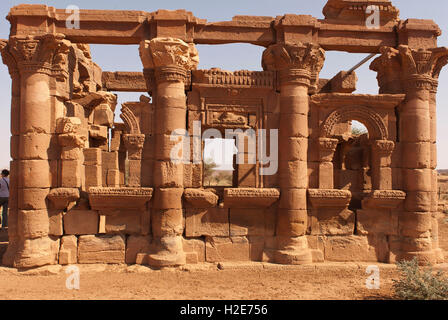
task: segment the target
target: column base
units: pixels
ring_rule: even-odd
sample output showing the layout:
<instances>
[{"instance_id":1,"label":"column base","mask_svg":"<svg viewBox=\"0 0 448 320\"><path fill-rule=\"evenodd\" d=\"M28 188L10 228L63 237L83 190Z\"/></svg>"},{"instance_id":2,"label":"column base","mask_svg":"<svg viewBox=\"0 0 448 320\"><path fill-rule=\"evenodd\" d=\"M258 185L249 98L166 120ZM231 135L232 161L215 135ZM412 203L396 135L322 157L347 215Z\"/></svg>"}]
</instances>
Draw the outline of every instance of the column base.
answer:
<instances>
[{"instance_id":1,"label":"column base","mask_svg":"<svg viewBox=\"0 0 448 320\"><path fill-rule=\"evenodd\" d=\"M435 259L437 264L440 264L445 262L445 259L443 250L440 248L436 248L438 249L434 249Z\"/></svg>"},{"instance_id":2,"label":"column base","mask_svg":"<svg viewBox=\"0 0 448 320\"><path fill-rule=\"evenodd\" d=\"M409 252L402 252L397 255L396 260L397 261L410 261L414 259L415 257L418 261L419 265L423 266L428 265L432 265L437 263L437 258L436 260L437 255L435 250L430 250L432 251Z\"/></svg>"},{"instance_id":3,"label":"column base","mask_svg":"<svg viewBox=\"0 0 448 320\"><path fill-rule=\"evenodd\" d=\"M300 237L277 237L277 249L274 254L274 259L275 263L289 265L297 265L308 264L313 262L311 250L308 248L308 244L307 239L304 235Z\"/></svg>"},{"instance_id":4,"label":"column base","mask_svg":"<svg viewBox=\"0 0 448 320\"><path fill-rule=\"evenodd\" d=\"M7 248L5 252L2 257L2 261L1 262L2 266L10 267L14 267L14 263L15 257L17 253L17 247L18 247L17 243L17 239L11 239L10 237L9 242Z\"/></svg>"},{"instance_id":5,"label":"column base","mask_svg":"<svg viewBox=\"0 0 448 320\"><path fill-rule=\"evenodd\" d=\"M297 265L308 264L312 263L312 257L311 250L307 249L301 249L297 251L295 251L279 250L274 253L274 259L275 263L279 264L290 265Z\"/></svg>"},{"instance_id":6,"label":"column base","mask_svg":"<svg viewBox=\"0 0 448 320\"><path fill-rule=\"evenodd\" d=\"M14 267L19 269L24 268L31 268L40 267L46 265L51 265L58 264L58 255L60 243L58 238L54 240L49 237L41 237L43 238L29 239L22 239L17 243L16 252L13 265Z\"/></svg>"},{"instance_id":7,"label":"column base","mask_svg":"<svg viewBox=\"0 0 448 320\"><path fill-rule=\"evenodd\" d=\"M186 264L186 256L183 250L182 240L182 236L172 236L170 237L164 237L157 240L156 239L157 253L151 254L148 255L148 264L153 267L159 268L164 267L172 267L181 266Z\"/></svg>"},{"instance_id":8,"label":"column base","mask_svg":"<svg viewBox=\"0 0 448 320\"><path fill-rule=\"evenodd\" d=\"M186 257L185 253L181 252L181 253L160 252L156 254L152 254L148 255L148 264L153 267L159 268L166 267L172 267L181 266L186 264Z\"/></svg>"}]
</instances>

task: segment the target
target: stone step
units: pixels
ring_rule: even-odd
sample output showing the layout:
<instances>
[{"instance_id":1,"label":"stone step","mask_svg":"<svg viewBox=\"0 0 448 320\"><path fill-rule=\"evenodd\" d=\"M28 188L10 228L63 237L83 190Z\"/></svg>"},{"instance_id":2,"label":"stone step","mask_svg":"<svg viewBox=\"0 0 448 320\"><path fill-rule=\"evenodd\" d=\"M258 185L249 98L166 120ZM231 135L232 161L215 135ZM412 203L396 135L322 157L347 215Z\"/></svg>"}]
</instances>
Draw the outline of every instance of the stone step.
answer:
<instances>
[{"instance_id":1,"label":"stone step","mask_svg":"<svg viewBox=\"0 0 448 320\"><path fill-rule=\"evenodd\" d=\"M0 232L0 242L8 242L8 231L4 229L1 229Z\"/></svg>"}]
</instances>

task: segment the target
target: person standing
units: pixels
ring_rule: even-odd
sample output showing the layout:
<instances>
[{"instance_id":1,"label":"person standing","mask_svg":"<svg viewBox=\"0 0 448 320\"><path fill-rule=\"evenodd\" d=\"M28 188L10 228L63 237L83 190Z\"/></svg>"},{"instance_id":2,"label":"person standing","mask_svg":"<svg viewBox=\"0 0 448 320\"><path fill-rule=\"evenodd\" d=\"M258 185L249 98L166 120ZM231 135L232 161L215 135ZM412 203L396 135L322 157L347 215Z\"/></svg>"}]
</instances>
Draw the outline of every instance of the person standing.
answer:
<instances>
[{"instance_id":1,"label":"person standing","mask_svg":"<svg viewBox=\"0 0 448 320\"><path fill-rule=\"evenodd\" d=\"M2 229L8 227L8 211L9 189L9 172L7 169L3 169L1 173L0 186L0 204L2 207Z\"/></svg>"}]
</instances>

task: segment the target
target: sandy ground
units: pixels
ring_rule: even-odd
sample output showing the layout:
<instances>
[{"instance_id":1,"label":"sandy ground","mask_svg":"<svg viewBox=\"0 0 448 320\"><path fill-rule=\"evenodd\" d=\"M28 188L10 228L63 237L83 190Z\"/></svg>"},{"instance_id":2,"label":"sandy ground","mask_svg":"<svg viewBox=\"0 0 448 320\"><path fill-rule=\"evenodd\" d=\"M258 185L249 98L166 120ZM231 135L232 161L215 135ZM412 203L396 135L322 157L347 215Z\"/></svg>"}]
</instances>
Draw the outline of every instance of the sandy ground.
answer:
<instances>
[{"instance_id":1,"label":"sandy ground","mask_svg":"<svg viewBox=\"0 0 448 320\"><path fill-rule=\"evenodd\" d=\"M52 266L21 272L14 269L0 268L0 300L15 299L42 299L46 300L57 299L69 300L74 299L153 299L161 300L172 299L176 300L183 299L203 300L214 299L237 300L241 299L256 300L284 299L288 300L309 299L391 299L392 278L399 278L394 265L380 265L380 290L370 290L366 289L366 264L343 263L321 264L302 266L281 266L261 263L247 264L237 264L223 263L223 270L219 270L216 265L206 264L179 269L153 270L143 266L109 265L80 265L80 290L70 290L66 289L66 267Z\"/></svg>"}]
</instances>

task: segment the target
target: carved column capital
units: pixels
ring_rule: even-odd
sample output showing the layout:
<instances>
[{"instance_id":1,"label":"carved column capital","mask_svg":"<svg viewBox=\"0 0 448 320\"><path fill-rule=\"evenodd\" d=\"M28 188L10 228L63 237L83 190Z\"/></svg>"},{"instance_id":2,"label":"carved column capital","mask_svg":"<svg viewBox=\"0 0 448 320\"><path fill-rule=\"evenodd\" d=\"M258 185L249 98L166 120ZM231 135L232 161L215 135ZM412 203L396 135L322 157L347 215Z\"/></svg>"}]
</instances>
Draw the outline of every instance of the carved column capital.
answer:
<instances>
[{"instance_id":1,"label":"carved column capital","mask_svg":"<svg viewBox=\"0 0 448 320\"><path fill-rule=\"evenodd\" d=\"M128 151L128 155L129 159L134 160L140 160L142 157L142 152L145 140L145 135L143 134L125 134L122 136L126 148Z\"/></svg>"},{"instance_id":2,"label":"carved column capital","mask_svg":"<svg viewBox=\"0 0 448 320\"><path fill-rule=\"evenodd\" d=\"M2 60L3 62L8 68L11 78L12 78L16 77L19 73L17 62L14 57L9 51L8 41L4 40L0 40L0 51L2 56Z\"/></svg>"},{"instance_id":3,"label":"carved column capital","mask_svg":"<svg viewBox=\"0 0 448 320\"><path fill-rule=\"evenodd\" d=\"M320 162L329 162L333 160L333 156L335 151L336 151L339 140L338 139L326 138L319 138L319 150Z\"/></svg>"},{"instance_id":4,"label":"carved column capital","mask_svg":"<svg viewBox=\"0 0 448 320\"><path fill-rule=\"evenodd\" d=\"M71 46L71 42L64 39L65 36L61 34L47 34L47 35L31 37L32 36L23 37L15 36L11 37L8 43L8 50L9 52L17 63L20 73L43 73L60 78L66 79L68 76L68 56Z\"/></svg>"},{"instance_id":5,"label":"carved column capital","mask_svg":"<svg viewBox=\"0 0 448 320\"><path fill-rule=\"evenodd\" d=\"M156 39L141 41L139 50L140 55L145 71L145 75L151 75L150 71L145 70L154 70L155 78L157 82L176 81L187 82L189 78L188 74L190 70L195 70L199 62L198 52L194 44L189 44L179 39L171 38L154 38Z\"/></svg>"},{"instance_id":6,"label":"carved column capital","mask_svg":"<svg viewBox=\"0 0 448 320\"><path fill-rule=\"evenodd\" d=\"M297 83L309 86L313 86L317 85L319 74L323 66L325 59L325 51L317 45L310 43L297 43L291 44L288 43L284 44L276 44L269 47L263 52L262 63L264 70L273 71L279 71L280 83Z\"/></svg>"},{"instance_id":7,"label":"carved column capital","mask_svg":"<svg viewBox=\"0 0 448 320\"><path fill-rule=\"evenodd\" d=\"M393 141L387 140L376 140L372 145L374 153L378 155L385 156L390 156L394 150L395 148L395 144Z\"/></svg>"},{"instance_id":8,"label":"carved column capital","mask_svg":"<svg viewBox=\"0 0 448 320\"><path fill-rule=\"evenodd\" d=\"M382 55L373 61L370 67L373 70L378 72L378 79L381 93L401 93L405 91L426 90L433 92L437 92L438 78L441 70L448 62L448 48L422 49L417 50L411 49L409 46L401 45L397 49L386 47L381 48Z\"/></svg>"},{"instance_id":9,"label":"carved column capital","mask_svg":"<svg viewBox=\"0 0 448 320\"><path fill-rule=\"evenodd\" d=\"M380 94L387 93L398 94L404 92L402 84L402 79L401 64L399 52L397 49L390 47L381 47L380 50L381 55L373 61L370 65L370 70L377 72L377 76L378 84L380 88Z\"/></svg>"}]
</instances>

